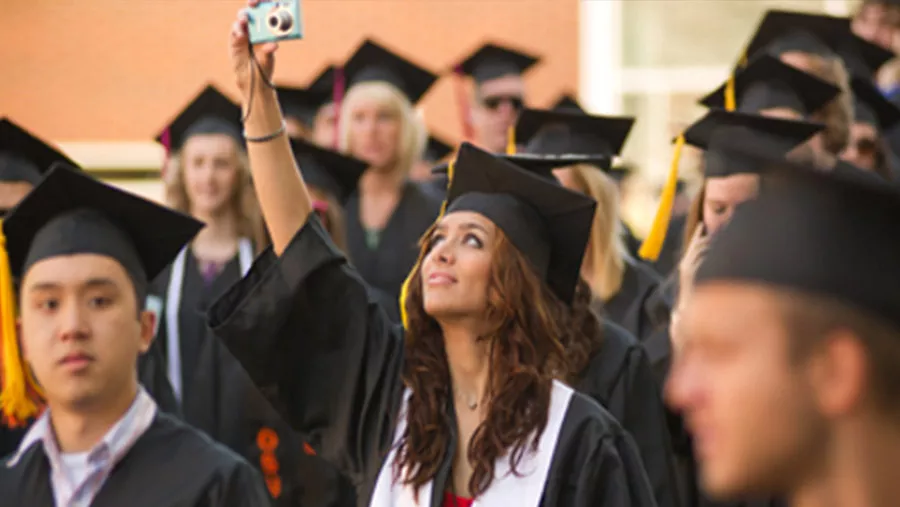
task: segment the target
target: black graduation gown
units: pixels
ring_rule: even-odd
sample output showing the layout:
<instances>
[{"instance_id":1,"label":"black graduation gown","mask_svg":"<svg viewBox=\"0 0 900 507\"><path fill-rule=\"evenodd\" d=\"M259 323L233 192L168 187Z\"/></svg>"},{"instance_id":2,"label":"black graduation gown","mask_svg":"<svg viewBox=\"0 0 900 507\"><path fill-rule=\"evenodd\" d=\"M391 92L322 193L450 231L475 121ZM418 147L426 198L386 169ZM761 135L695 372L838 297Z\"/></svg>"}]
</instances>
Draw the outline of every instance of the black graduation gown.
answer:
<instances>
[{"instance_id":1,"label":"black graduation gown","mask_svg":"<svg viewBox=\"0 0 900 507\"><path fill-rule=\"evenodd\" d=\"M686 214L672 217L667 229L666 236L662 249L658 258L652 265L656 272L665 277L676 267L680 259L683 246L683 235L685 224L687 219Z\"/></svg>"},{"instance_id":2,"label":"black graduation gown","mask_svg":"<svg viewBox=\"0 0 900 507\"><path fill-rule=\"evenodd\" d=\"M661 281L660 277L653 269L643 262L627 258L621 288L612 298L605 302L598 301L598 313L624 328L641 342L646 338L662 324L659 320L657 310L648 307L648 300Z\"/></svg>"},{"instance_id":3,"label":"black graduation gown","mask_svg":"<svg viewBox=\"0 0 900 507\"><path fill-rule=\"evenodd\" d=\"M213 306L209 314L211 328L220 336L256 384L317 451L347 474L358 491L359 505L367 505L384 460L394 440L394 430L404 391L400 376L404 359L402 329L388 322L378 304L372 301L364 282L333 245L317 217L311 216L278 259L270 250L259 257L248 275ZM642 506L655 504L632 439L604 409L585 396L575 393L567 409L542 497L542 506ZM436 476L431 505L439 507L447 473L443 471ZM449 470L449 463L444 463L441 470ZM637 469L639 474L625 473Z\"/></svg>"},{"instance_id":4,"label":"black graduation gown","mask_svg":"<svg viewBox=\"0 0 900 507\"><path fill-rule=\"evenodd\" d=\"M211 285L205 285L195 258L188 254L185 265L185 276L180 307L180 338L184 387L183 410L186 421L244 458L262 473L263 450L258 446L258 436L264 428L274 431L279 441L274 451L278 466L277 477L281 484L280 493L270 502L273 507L322 506L351 505L355 499L345 500L347 486L334 468L320 458L303 453L303 441L259 392L236 360L207 329L205 313L212 300L241 278L241 266L237 256L227 265ZM155 282L155 293L165 296L173 269L170 265ZM167 337L164 306L156 342L162 356ZM165 367L162 374L168 383Z\"/></svg>"},{"instance_id":5,"label":"black graduation gown","mask_svg":"<svg viewBox=\"0 0 900 507\"><path fill-rule=\"evenodd\" d=\"M178 312L179 343L181 350L182 396L181 406L186 423L205 431L214 438L219 439L214 427L208 426L210 419L219 417L216 409L222 394L211 380L216 378L217 363L214 359L217 353L207 339L205 313L210 304L230 286L241 278L240 262L237 255L227 264L212 283L208 285L204 281L199 264L193 255L189 254L185 256L184 275ZM155 341L164 365L166 364L168 340L167 319L169 308L167 296L172 270L171 264L154 280L150 292L163 301L162 310L158 317L158 329ZM163 375L168 371L164 367Z\"/></svg>"},{"instance_id":6,"label":"black graduation gown","mask_svg":"<svg viewBox=\"0 0 900 507\"><path fill-rule=\"evenodd\" d=\"M160 412L149 428L114 468L91 504L92 507L255 507L266 505L267 497L257 472L245 462L223 447L211 441L203 435L166 414ZM50 468L41 443L35 442L14 467L8 468L6 460L0 466L0 497L5 505L26 507L55 507L50 478Z\"/></svg>"},{"instance_id":7,"label":"black graduation gown","mask_svg":"<svg viewBox=\"0 0 900 507\"><path fill-rule=\"evenodd\" d=\"M373 249L367 245L367 235L360 221L360 196L355 192L349 199L345 208L347 247L349 257L362 277L369 285L386 293L385 301L389 303L386 307L389 314L399 315L399 295L402 284L415 263L419 252L418 242L421 236L433 223L439 213L442 201L432 192L425 191L420 184L413 182L406 182L399 202L386 226L380 233L377 247Z\"/></svg>"},{"instance_id":8,"label":"black graduation gown","mask_svg":"<svg viewBox=\"0 0 900 507\"><path fill-rule=\"evenodd\" d=\"M637 445L659 507L674 507L680 505L680 496L673 452L661 392L645 351L637 340L624 329L604 319L602 331L602 345L582 373L576 387L605 407L634 439Z\"/></svg>"}]
</instances>

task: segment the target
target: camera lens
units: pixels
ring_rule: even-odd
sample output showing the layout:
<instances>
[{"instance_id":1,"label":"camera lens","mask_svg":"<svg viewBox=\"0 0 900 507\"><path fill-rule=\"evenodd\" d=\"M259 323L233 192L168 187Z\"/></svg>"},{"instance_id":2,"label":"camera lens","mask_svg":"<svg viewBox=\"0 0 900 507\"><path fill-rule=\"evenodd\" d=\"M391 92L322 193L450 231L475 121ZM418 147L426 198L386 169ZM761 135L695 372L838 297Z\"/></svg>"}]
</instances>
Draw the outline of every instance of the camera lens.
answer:
<instances>
[{"instance_id":1,"label":"camera lens","mask_svg":"<svg viewBox=\"0 0 900 507\"><path fill-rule=\"evenodd\" d=\"M293 23L293 16L288 10L280 10L271 14L270 14L267 21L270 28L273 32L286 33L291 30Z\"/></svg>"}]
</instances>

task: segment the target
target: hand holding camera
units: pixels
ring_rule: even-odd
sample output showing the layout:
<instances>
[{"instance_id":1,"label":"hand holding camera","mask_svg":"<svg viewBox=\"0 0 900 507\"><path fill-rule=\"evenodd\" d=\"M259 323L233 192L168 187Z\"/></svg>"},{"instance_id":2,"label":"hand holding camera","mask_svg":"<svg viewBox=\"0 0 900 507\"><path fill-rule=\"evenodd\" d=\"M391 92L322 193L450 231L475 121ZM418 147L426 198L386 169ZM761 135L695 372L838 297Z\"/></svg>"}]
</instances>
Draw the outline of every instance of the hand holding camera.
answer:
<instances>
[{"instance_id":1,"label":"hand holding camera","mask_svg":"<svg viewBox=\"0 0 900 507\"><path fill-rule=\"evenodd\" d=\"M231 31L230 42L231 57L238 86L247 104L255 88L259 89L270 86L274 68L274 54L278 47L277 41L302 38L302 24L299 0L248 0L248 6L240 10Z\"/></svg>"}]
</instances>

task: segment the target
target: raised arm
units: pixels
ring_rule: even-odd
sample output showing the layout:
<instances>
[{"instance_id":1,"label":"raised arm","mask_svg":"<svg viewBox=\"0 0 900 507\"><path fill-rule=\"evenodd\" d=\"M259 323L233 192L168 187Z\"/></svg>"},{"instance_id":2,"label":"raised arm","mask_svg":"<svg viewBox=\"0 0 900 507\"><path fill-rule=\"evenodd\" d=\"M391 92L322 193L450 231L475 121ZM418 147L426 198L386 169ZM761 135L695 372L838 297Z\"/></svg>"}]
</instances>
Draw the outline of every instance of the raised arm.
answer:
<instances>
[{"instance_id":1,"label":"raised arm","mask_svg":"<svg viewBox=\"0 0 900 507\"><path fill-rule=\"evenodd\" d=\"M292 154L288 137L284 131L284 121L274 88L270 85L274 68L274 55L277 48L276 42L258 45L251 50L247 30L247 16L242 12L233 26L230 36L231 57L238 86L241 92L245 118L244 125L251 171L257 196L271 237L275 254L281 256L290 241L307 220L312 210L311 200ZM251 0L247 3L252 6L258 4L260 0Z\"/></svg>"},{"instance_id":2,"label":"raised arm","mask_svg":"<svg viewBox=\"0 0 900 507\"><path fill-rule=\"evenodd\" d=\"M208 323L267 399L316 452L350 477L362 498L366 498L391 443L402 396L403 331L390 322L362 279L331 240L315 213L310 213L310 200L282 128L282 118L275 95L258 73L252 80L250 54L247 49L246 20L242 17L233 26L231 45L235 69L249 111L244 135L267 140L248 143L248 152L256 189L274 245L257 258L247 275L232 287L208 310ZM255 48L264 75L271 76L273 45Z\"/></svg>"}]
</instances>

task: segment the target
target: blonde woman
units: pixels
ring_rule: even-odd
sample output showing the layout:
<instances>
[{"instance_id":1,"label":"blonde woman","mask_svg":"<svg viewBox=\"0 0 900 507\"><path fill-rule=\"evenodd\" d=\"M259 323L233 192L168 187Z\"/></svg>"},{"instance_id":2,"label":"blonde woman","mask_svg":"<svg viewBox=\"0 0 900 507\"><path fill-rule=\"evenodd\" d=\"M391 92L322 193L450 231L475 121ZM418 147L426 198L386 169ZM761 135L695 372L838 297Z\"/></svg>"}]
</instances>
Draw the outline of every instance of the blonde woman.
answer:
<instances>
[{"instance_id":1,"label":"blonde woman","mask_svg":"<svg viewBox=\"0 0 900 507\"><path fill-rule=\"evenodd\" d=\"M189 422L193 412L192 393L205 335L204 316L207 305L246 272L262 242L262 225L251 183L241 136L240 123L241 112L238 106L212 86L208 86L170 124L166 131L173 151L167 165L164 181L167 205L205 222L205 227L156 280L152 291L161 301L161 310L158 322L158 341L165 352L169 380ZM206 396L197 399L199 404L207 405Z\"/></svg>"},{"instance_id":2,"label":"blonde woman","mask_svg":"<svg viewBox=\"0 0 900 507\"><path fill-rule=\"evenodd\" d=\"M440 199L409 180L408 175L413 164L421 157L426 137L424 130L418 127L413 106L435 81L436 76L371 41L366 41L346 63L343 73L348 85L347 93L340 107L339 130L341 150L349 155L366 162L369 166L360 179L358 191L346 203L347 251L355 266L369 285L386 293L393 302L398 299L401 285L418 257L417 240L434 221L440 208ZM400 309L395 302L386 310L396 320Z\"/></svg>"}]
</instances>

